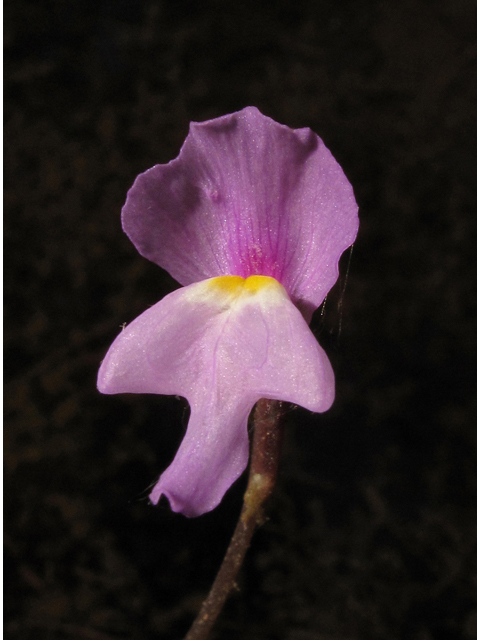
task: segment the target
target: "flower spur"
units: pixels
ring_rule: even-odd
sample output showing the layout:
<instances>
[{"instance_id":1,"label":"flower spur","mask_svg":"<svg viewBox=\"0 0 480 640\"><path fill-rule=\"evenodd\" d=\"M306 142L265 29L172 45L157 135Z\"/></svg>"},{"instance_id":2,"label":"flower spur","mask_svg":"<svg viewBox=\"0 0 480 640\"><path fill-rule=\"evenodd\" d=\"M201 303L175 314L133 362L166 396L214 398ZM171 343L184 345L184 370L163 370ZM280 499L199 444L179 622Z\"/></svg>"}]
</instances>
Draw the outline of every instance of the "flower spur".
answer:
<instances>
[{"instance_id":1,"label":"flower spur","mask_svg":"<svg viewBox=\"0 0 480 640\"><path fill-rule=\"evenodd\" d=\"M164 494L174 510L193 517L213 509L248 464L247 416L260 398L289 401L315 412L327 411L334 399L334 375L328 359L307 324L338 277L338 261L343 251L354 242L358 226L357 207L351 186L342 170L318 136L308 128L293 130L262 115L256 108L250 108L206 122L193 123L178 157L166 165L157 165L136 178L122 211L123 228L140 253L168 271L183 287L171 293L128 325L112 344L99 370L98 387L102 393L151 393L184 396L192 409L186 433L173 462L160 477L149 497L155 505Z\"/></svg>"}]
</instances>

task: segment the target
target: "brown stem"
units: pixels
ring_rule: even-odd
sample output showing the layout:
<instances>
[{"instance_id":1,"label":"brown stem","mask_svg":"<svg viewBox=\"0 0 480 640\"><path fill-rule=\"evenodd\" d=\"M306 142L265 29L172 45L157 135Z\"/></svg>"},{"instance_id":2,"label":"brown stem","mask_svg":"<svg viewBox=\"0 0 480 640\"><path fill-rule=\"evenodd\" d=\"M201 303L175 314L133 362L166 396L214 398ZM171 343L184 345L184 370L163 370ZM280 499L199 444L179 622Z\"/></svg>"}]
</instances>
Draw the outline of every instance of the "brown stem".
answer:
<instances>
[{"instance_id":1,"label":"brown stem","mask_svg":"<svg viewBox=\"0 0 480 640\"><path fill-rule=\"evenodd\" d=\"M282 403L274 400L262 399L256 405L253 418L254 430L248 485L245 493L243 506L239 520L222 564L209 593L184 640L206 640L231 590L236 586L235 581L257 524L261 524L263 520L263 504L272 492L275 482L280 452L282 431L280 423L283 414Z\"/></svg>"}]
</instances>

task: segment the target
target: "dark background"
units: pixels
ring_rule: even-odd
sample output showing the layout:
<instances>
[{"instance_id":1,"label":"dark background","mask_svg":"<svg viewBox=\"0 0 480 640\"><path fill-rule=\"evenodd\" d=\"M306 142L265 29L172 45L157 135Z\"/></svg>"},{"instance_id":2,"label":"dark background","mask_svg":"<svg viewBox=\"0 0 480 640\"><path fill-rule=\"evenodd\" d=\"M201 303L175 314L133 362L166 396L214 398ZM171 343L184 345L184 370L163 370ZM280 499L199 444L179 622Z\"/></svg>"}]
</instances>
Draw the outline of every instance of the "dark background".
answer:
<instances>
[{"instance_id":1,"label":"dark background","mask_svg":"<svg viewBox=\"0 0 480 640\"><path fill-rule=\"evenodd\" d=\"M120 328L176 286L168 274L139 256L120 228L120 208L137 173L176 157L192 120L201 121L252 105L285 125L311 128L322 137L352 182L360 207L361 224L342 297L349 255L343 256L341 281L327 300L326 313L315 315L313 329L335 365L338 397L331 411L319 416L298 408L291 411L278 485L265 526L257 533L239 580L241 590L232 597L217 627L215 638L237 640L443 640L475 637L474 232L474 137L475 3L465 0L388 0L178 1L101 0L72 2L7 1L5 5L5 264L6 414L5 443L6 637L13 639L181 640L218 568L240 509L244 480L238 482L215 511L193 521L147 503L147 489L173 457L187 422L185 403L170 397L100 395L95 388L97 367Z\"/></svg>"}]
</instances>

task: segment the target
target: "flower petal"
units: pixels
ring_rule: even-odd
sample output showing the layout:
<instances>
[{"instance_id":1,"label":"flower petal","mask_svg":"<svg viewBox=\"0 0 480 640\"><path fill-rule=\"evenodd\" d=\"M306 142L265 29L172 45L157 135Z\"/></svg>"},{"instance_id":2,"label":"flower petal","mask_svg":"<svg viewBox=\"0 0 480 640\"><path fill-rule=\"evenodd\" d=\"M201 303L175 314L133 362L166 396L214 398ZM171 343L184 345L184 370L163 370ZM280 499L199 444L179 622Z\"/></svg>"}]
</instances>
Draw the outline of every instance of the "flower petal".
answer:
<instances>
[{"instance_id":1,"label":"flower petal","mask_svg":"<svg viewBox=\"0 0 480 640\"><path fill-rule=\"evenodd\" d=\"M357 207L351 186L340 167L319 137L308 128L293 130L264 116L253 106L239 112L202 123L193 123L178 158L165 165L157 165L138 176L128 194L122 215L124 229L141 254L163 267L183 285L217 276L234 275L245 277L256 274L274 277L284 285L292 300L303 312L307 319L320 304L338 277L338 258L354 240L358 229Z\"/></svg>"},{"instance_id":2,"label":"flower petal","mask_svg":"<svg viewBox=\"0 0 480 640\"><path fill-rule=\"evenodd\" d=\"M98 386L103 393L141 392L183 395L190 403L191 415L186 434L173 462L160 478L150 497L155 504L163 493L169 499L173 509L191 517L211 510L219 503L225 492L246 467L248 456L247 418L254 403L262 397L291 401L314 411L325 411L330 407L334 396L334 376L329 362L297 308L291 302L284 288L272 278L259 276L246 279L226 276L207 280L173 292L130 324L115 340L100 368Z\"/></svg>"}]
</instances>

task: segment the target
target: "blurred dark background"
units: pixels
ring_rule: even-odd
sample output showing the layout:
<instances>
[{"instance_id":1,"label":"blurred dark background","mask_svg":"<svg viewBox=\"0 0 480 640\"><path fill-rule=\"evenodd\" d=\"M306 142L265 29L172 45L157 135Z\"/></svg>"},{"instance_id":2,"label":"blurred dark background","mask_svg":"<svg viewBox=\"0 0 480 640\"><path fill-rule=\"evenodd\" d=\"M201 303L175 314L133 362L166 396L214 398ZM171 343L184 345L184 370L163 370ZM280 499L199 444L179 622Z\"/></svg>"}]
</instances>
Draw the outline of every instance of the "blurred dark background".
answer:
<instances>
[{"instance_id":1,"label":"blurred dark background","mask_svg":"<svg viewBox=\"0 0 480 640\"><path fill-rule=\"evenodd\" d=\"M173 398L146 396L101 396L95 387L98 364L121 327L177 286L168 274L139 256L120 228L120 208L137 173L176 157L192 120L201 121L252 105L290 127L310 127L322 137L352 182L360 206L361 224L347 276L348 254L342 260L342 277L312 325L335 366L338 396L331 412L317 416L299 408L291 410L279 481L266 524L258 531L239 580L240 591L231 598L213 637L231 640L447 640L475 638L475 517L474 326L475 144L474 139L475 3L467 0L366 0L194 1L84 0L79 2L6 0L5 7L5 445L6 637L13 640L182 639L218 568L240 510L244 479L236 483L217 510L193 521L147 503L147 489L173 457L187 422L185 403Z\"/></svg>"}]
</instances>

